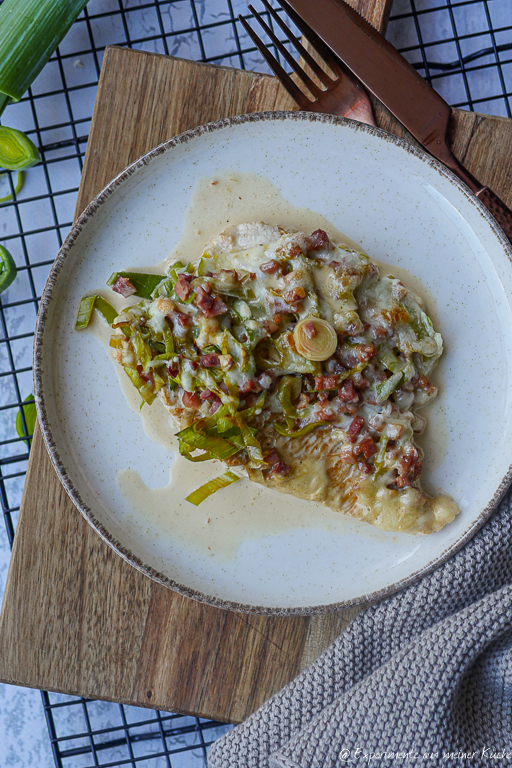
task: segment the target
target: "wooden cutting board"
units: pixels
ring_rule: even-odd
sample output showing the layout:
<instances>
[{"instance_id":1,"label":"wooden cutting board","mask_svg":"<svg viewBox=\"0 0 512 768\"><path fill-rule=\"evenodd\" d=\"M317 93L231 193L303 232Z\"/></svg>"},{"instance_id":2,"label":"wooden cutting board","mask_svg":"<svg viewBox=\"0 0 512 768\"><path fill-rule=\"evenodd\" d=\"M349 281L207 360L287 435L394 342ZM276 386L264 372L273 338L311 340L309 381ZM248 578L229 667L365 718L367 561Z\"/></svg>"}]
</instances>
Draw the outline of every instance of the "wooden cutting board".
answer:
<instances>
[{"instance_id":1,"label":"wooden cutting board","mask_svg":"<svg viewBox=\"0 0 512 768\"><path fill-rule=\"evenodd\" d=\"M188 712L232 722L240 721L317 657L357 614L357 609L313 617L272 618L238 614L202 605L160 586L124 562L97 535L72 504L56 478L38 428L35 433L0 622L0 679L9 683L169 710ZM186 129L230 115L254 111L294 108L293 104L274 78L118 48L106 49L76 213L120 170L153 146ZM512 205L512 121L457 112L454 121L454 150L467 167ZM389 0L361 0L353 4L382 30ZM380 126L406 135L379 105L375 105Z\"/></svg>"}]
</instances>

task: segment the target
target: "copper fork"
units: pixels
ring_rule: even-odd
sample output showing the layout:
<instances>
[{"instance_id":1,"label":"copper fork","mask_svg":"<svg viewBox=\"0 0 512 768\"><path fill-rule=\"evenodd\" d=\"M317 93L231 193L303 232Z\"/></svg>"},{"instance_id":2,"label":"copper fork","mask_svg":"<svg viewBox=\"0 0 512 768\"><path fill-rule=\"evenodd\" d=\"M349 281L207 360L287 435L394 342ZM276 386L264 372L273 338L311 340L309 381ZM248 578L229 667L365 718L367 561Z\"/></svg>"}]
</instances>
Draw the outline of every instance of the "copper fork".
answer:
<instances>
[{"instance_id":1,"label":"copper fork","mask_svg":"<svg viewBox=\"0 0 512 768\"><path fill-rule=\"evenodd\" d=\"M278 1L292 21L307 39L311 53L304 46L288 27L279 14L267 0L262 0L263 5L301 57L300 61L296 61L289 51L258 12L249 4L249 9L280 53L312 96L312 99L302 91L271 53L242 15L237 17L267 63L281 83L302 110L336 114L375 126L372 109L367 93L359 81L302 20L285 0ZM318 81L316 82L304 71L303 63L308 66ZM330 74L322 67L320 61L329 68Z\"/></svg>"}]
</instances>

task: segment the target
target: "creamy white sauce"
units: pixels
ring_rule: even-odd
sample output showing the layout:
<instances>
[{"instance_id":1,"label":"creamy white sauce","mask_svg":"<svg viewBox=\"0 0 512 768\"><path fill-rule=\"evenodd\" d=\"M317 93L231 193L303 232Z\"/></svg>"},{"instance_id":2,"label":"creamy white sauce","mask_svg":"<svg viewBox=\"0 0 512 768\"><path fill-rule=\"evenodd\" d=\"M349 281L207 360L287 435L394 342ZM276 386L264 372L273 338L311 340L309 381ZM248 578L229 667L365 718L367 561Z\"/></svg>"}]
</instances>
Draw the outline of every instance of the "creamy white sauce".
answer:
<instances>
[{"instance_id":1,"label":"creamy white sauce","mask_svg":"<svg viewBox=\"0 0 512 768\"><path fill-rule=\"evenodd\" d=\"M250 221L263 221L268 224L281 225L292 231L303 231L308 234L317 229L326 229L333 241L361 250L359 246L336 228L322 215L306 208L295 207L283 197L277 188L269 180L254 174L234 172L228 172L199 180L192 194L191 203L185 217L182 237L170 254L158 267L151 270L157 272L160 267L164 269L175 260L180 260L184 263L198 259L209 241L229 226Z\"/></svg>"},{"instance_id":2,"label":"creamy white sauce","mask_svg":"<svg viewBox=\"0 0 512 768\"><path fill-rule=\"evenodd\" d=\"M333 512L317 503L282 494L244 479L215 494L196 507L185 500L186 496L202 484L224 472L226 468L219 462L191 463L179 455L173 420L159 400L140 410L140 397L121 367L112 361L109 343L111 330L96 316L90 326L97 340L106 348L129 406L141 415L144 429L149 438L164 447L170 454L170 482L162 488L150 488L134 469L122 469L117 476L118 486L143 529L160 530L191 546L199 548L220 559L233 558L243 541L262 538L298 528L322 529L340 535L357 528L357 533L373 540L393 540L393 535ZM228 226L246 221L262 220L270 224L282 225L289 230L311 232L319 228L326 230L334 241L361 251L360 246L349 239L320 214L308 209L295 207L285 199L271 182L254 174L229 173L201 179L197 184L185 217L182 238L163 263L147 268L152 272L163 272L171 262L179 260L185 263L198 259L209 240ZM434 405L428 408L427 441L423 443L428 459L427 471L439 464L446 450L446 434L443 411ZM405 270L376 262L384 275L392 273L424 299L436 326L436 303L416 278ZM121 296L108 292L108 300L119 310L128 303Z\"/></svg>"},{"instance_id":3,"label":"creamy white sauce","mask_svg":"<svg viewBox=\"0 0 512 768\"><path fill-rule=\"evenodd\" d=\"M162 403L157 399L150 407L146 405L140 410L140 397L121 367L111 361L128 406L141 417L144 429L149 438L170 452L169 484L159 488L150 488L135 469L121 469L117 476L118 487L129 503L142 529L168 534L190 546L199 548L220 559L233 558L242 543L250 539L260 539L297 528L311 528L329 531L336 535L342 535L360 525L357 521L347 518L316 503L281 494L276 491L258 485L244 478L210 497L197 507L186 501L186 496L204 483L222 474L226 469L221 462L192 463L179 455L178 441L174 436L178 429ZM95 315L90 326L95 336L110 357L109 341L112 330ZM365 536L374 540L381 538L375 528L364 525L361 530Z\"/></svg>"}]
</instances>

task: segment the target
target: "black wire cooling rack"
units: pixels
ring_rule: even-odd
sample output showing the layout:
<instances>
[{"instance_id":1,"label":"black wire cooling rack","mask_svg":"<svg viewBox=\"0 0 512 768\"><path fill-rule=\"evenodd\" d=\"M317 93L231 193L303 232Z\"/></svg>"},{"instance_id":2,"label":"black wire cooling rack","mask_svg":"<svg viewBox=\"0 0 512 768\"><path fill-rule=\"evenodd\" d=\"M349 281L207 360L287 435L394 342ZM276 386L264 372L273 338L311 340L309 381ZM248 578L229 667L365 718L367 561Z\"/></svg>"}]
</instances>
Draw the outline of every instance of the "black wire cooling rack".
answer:
<instances>
[{"instance_id":1,"label":"black wire cooling rack","mask_svg":"<svg viewBox=\"0 0 512 768\"><path fill-rule=\"evenodd\" d=\"M13 253L18 269L17 279L0 300L0 498L9 542L12 546L30 445L23 403L31 401L31 346L38 303L51 263L71 225L103 53L106 44L115 44L224 65L267 72L265 64L236 19L239 12L248 17L246 0L92 0L26 96L4 112L4 123L25 131L41 150L42 163L28 171L23 189L16 195L16 174L4 174L0 179L0 198L10 193L14 199L0 206L0 241ZM512 73L512 30L510 0L394 0L387 36L429 82L454 106L511 117ZM207 746L230 726L203 719L42 692L42 701L56 767L63 768L122 766L189 768L205 765ZM16 415L24 428L17 434Z\"/></svg>"}]
</instances>

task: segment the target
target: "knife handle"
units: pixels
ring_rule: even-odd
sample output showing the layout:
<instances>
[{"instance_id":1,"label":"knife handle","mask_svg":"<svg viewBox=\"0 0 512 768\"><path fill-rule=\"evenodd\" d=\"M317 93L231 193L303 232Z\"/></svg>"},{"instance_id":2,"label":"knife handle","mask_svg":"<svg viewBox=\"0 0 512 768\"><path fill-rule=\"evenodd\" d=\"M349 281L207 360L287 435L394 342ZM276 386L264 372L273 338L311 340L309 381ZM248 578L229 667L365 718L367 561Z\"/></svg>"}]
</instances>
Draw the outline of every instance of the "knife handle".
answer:
<instances>
[{"instance_id":1,"label":"knife handle","mask_svg":"<svg viewBox=\"0 0 512 768\"><path fill-rule=\"evenodd\" d=\"M503 230L509 240L512 242L512 212L496 194L487 187L483 187L481 191L477 193L478 197L494 217Z\"/></svg>"}]
</instances>

